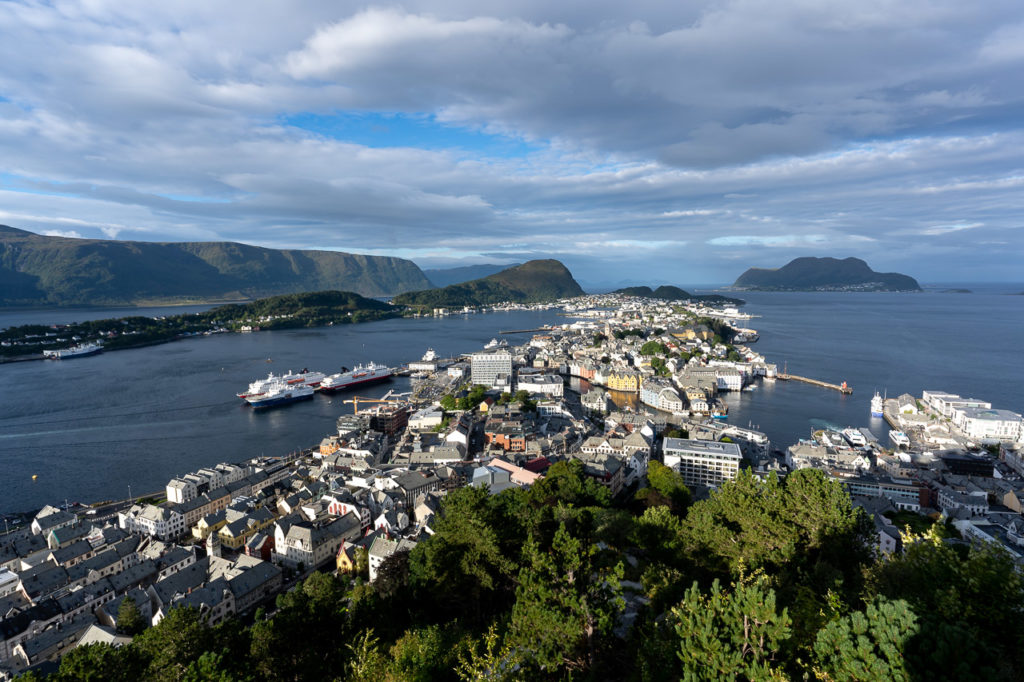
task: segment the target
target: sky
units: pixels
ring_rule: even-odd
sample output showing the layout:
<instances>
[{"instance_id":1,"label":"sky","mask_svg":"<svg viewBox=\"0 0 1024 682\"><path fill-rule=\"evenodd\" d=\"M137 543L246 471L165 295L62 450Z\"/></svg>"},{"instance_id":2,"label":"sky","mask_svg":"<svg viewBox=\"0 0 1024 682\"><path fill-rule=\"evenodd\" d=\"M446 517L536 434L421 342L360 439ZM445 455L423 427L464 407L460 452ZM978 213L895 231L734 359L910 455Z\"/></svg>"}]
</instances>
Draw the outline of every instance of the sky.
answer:
<instances>
[{"instance_id":1,"label":"sky","mask_svg":"<svg viewBox=\"0 0 1024 682\"><path fill-rule=\"evenodd\" d=\"M905 272L924 282L1024 281L1024 3L1017 0L971 3L960 0L728 0L446 1L390 3L183 0L145 4L110 0L0 2L0 223L50 235L154 241L230 240L277 248L311 248L408 257L424 268L559 258L586 284L731 282L749 266L778 267L798 256L860 256L876 270Z\"/></svg>"}]
</instances>

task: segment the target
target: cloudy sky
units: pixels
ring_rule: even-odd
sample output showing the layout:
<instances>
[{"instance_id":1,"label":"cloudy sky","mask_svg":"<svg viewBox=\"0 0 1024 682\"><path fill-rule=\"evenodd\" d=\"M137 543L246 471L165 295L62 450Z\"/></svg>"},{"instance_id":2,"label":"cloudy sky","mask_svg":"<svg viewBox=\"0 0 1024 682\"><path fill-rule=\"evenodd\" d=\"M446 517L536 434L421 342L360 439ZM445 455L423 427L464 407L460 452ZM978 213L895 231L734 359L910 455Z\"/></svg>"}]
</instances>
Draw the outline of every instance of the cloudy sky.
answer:
<instances>
[{"instance_id":1,"label":"cloudy sky","mask_svg":"<svg viewBox=\"0 0 1024 682\"><path fill-rule=\"evenodd\" d=\"M1024 280L1024 3L1016 0L973 3L960 0L730 0L677 2L633 0L360 3L181 0L161 3L0 1L0 223L55 235L147 240L232 240L273 247L332 249L409 257L425 268L557 256L584 282L728 282L750 265L778 266L799 255L860 256L878 270L898 270L928 281Z\"/></svg>"}]
</instances>

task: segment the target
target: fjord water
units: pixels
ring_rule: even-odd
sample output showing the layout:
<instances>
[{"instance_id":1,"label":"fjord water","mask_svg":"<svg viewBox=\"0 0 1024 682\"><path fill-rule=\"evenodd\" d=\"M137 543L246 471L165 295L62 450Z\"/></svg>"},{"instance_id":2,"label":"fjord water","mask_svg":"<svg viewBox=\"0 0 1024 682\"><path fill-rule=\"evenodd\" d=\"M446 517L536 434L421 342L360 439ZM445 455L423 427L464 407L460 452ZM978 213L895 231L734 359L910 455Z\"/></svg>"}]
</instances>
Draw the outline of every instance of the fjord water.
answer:
<instances>
[{"instance_id":1,"label":"fjord water","mask_svg":"<svg viewBox=\"0 0 1024 682\"><path fill-rule=\"evenodd\" d=\"M500 330L536 328L545 323L561 324L569 320L550 310L385 321L317 329L220 335L60 362L31 362L0 365L0 513L30 510L46 503L124 498L160 490L170 477L222 461L237 461L256 455L277 455L314 444L333 431L337 416L353 408L343 401L353 394L339 393L264 412L250 410L234 395L259 376L307 367L328 372L370 360L395 366L416 359L430 346L445 356L479 349ZM921 390L936 389L984 398L1001 408L1024 411L1021 369L1024 362L1024 297L993 294L807 294L744 293L746 312L761 316L748 322L762 334L754 348L793 373L832 382L848 381L855 391L851 396L796 383L761 384L754 391L728 395L731 424L755 424L768 433L775 447L784 448L823 424L867 426L884 439L884 423L869 418L869 401L874 390L920 395ZM399 379L355 392L359 395L379 396L392 389L408 391L409 379ZM0 314L0 327L22 323L10 312ZM94 310L88 314L95 319L125 312ZM510 343L523 343L529 334L509 336Z\"/></svg>"}]
</instances>

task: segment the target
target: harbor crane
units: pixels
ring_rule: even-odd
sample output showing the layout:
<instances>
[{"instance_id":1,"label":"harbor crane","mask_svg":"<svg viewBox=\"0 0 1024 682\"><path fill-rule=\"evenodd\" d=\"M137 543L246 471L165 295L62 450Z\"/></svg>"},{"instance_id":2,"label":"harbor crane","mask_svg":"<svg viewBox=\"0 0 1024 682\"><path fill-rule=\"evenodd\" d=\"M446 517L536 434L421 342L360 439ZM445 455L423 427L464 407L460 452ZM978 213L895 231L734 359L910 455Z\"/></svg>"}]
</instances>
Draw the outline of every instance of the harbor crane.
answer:
<instances>
[{"instance_id":1,"label":"harbor crane","mask_svg":"<svg viewBox=\"0 0 1024 682\"><path fill-rule=\"evenodd\" d=\"M343 400L344 404L354 404L354 414L359 414L360 410L359 403L373 403L396 404L400 404L408 402L400 397L409 395L408 393L398 394L391 390L381 398L373 398L357 396L351 399Z\"/></svg>"}]
</instances>

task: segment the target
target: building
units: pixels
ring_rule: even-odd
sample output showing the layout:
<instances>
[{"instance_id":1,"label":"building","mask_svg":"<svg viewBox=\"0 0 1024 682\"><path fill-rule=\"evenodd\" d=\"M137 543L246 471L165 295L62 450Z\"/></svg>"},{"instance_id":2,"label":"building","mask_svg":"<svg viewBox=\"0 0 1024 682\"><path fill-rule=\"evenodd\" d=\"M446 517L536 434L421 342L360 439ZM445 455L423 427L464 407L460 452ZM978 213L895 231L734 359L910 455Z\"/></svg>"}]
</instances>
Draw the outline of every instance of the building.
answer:
<instances>
[{"instance_id":1,"label":"building","mask_svg":"<svg viewBox=\"0 0 1024 682\"><path fill-rule=\"evenodd\" d=\"M471 382L475 385L481 385L492 387L498 383L499 376L512 377L512 355L506 350L497 350L490 352L479 352L471 354Z\"/></svg>"},{"instance_id":2,"label":"building","mask_svg":"<svg viewBox=\"0 0 1024 682\"><path fill-rule=\"evenodd\" d=\"M562 397L564 393L564 383L561 377L557 376L540 374L535 374L531 375L520 375L517 385L518 390L526 390L532 393L549 395L555 397Z\"/></svg>"},{"instance_id":3,"label":"building","mask_svg":"<svg viewBox=\"0 0 1024 682\"><path fill-rule=\"evenodd\" d=\"M1022 415L1007 410L968 406L955 409L953 415L954 423L966 437L980 440L1016 441L1021 438L1022 420Z\"/></svg>"},{"instance_id":4,"label":"building","mask_svg":"<svg viewBox=\"0 0 1024 682\"><path fill-rule=\"evenodd\" d=\"M716 487L729 480L733 480L737 476L742 455L739 445L732 443L671 438L665 438L663 448L665 465L670 467L682 475L686 484L691 486L698 485Z\"/></svg>"},{"instance_id":5,"label":"building","mask_svg":"<svg viewBox=\"0 0 1024 682\"><path fill-rule=\"evenodd\" d=\"M624 392L638 392L640 388L641 376L638 372L630 371L613 370L607 373L605 379L605 383L608 389Z\"/></svg>"}]
</instances>

